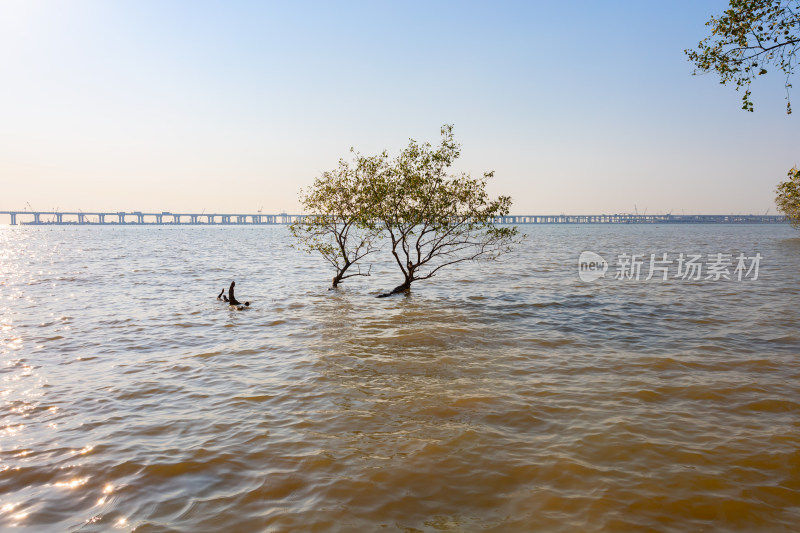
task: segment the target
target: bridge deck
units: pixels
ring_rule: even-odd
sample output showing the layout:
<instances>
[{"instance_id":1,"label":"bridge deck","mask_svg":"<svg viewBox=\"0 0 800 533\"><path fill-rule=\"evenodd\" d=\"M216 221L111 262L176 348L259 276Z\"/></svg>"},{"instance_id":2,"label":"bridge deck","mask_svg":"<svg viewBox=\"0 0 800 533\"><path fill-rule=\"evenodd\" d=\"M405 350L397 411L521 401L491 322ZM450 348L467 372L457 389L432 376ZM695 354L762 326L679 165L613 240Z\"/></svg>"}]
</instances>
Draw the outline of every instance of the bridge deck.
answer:
<instances>
[{"instance_id":1,"label":"bridge deck","mask_svg":"<svg viewBox=\"0 0 800 533\"><path fill-rule=\"evenodd\" d=\"M162 212L158 213L132 212L86 212L26 211L0 211L0 215L9 215L11 225L23 224L42 225L180 225L264 225L287 224L303 219L305 215L281 213L277 214L197 213L182 213ZM513 215L495 218L497 223L512 224L694 224L772 224L788 222L784 216L774 215L653 215L612 214L614 215Z\"/></svg>"}]
</instances>

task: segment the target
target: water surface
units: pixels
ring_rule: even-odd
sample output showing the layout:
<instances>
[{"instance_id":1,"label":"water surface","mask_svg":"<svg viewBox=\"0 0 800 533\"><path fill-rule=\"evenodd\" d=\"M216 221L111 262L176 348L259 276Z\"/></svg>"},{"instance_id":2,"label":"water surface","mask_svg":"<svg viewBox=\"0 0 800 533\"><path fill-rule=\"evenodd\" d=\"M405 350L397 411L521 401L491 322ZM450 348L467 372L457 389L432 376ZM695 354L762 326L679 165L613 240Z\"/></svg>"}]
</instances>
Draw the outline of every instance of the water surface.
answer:
<instances>
[{"instance_id":1,"label":"water surface","mask_svg":"<svg viewBox=\"0 0 800 533\"><path fill-rule=\"evenodd\" d=\"M461 265L415 287L411 297L374 298L400 281L389 263L375 265L372 277L346 281L340 291L327 291L331 274L320 260L292 249L286 228L7 227L0 229L0 499L0 527L24 531L505 531L791 531L800 521L800 268L800 234L784 226L531 226L525 243L499 263ZM758 280L614 280L614 263L618 254L733 254L762 255ZM577 258L584 249L598 252L612 264L606 277L589 284L578 279ZM245 312L234 311L214 298L234 278L238 298L254 302Z\"/></svg>"}]
</instances>

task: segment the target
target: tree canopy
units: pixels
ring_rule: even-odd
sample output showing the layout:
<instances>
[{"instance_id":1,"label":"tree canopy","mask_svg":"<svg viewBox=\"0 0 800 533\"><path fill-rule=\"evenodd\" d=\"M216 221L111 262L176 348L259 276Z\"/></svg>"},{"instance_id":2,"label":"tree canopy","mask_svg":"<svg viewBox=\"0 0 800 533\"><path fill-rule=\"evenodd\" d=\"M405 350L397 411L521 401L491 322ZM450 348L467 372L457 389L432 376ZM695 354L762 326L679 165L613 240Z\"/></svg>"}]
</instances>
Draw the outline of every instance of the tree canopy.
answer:
<instances>
[{"instance_id":1,"label":"tree canopy","mask_svg":"<svg viewBox=\"0 0 800 533\"><path fill-rule=\"evenodd\" d=\"M355 276L368 276L370 271L362 271L359 262L367 256L377 251L378 232L370 222L366 212L365 189L365 177L370 170L367 165L368 161L356 154L353 164L341 159L337 169L323 173L312 186L300 191L300 202L308 216L290 226L290 230L298 240L297 246L309 253L318 252L336 270L331 284L335 289L342 280ZM349 269L354 266L358 269L354 273Z\"/></svg>"},{"instance_id":2,"label":"tree canopy","mask_svg":"<svg viewBox=\"0 0 800 533\"><path fill-rule=\"evenodd\" d=\"M449 174L449 168L460 155L460 145L455 142L452 125L444 125L441 130L441 141L438 147L412 140L396 159L384 165L384 170L372 176L369 188L371 218L378 222L390 242L390 251L403 276L403 282L384 296L409 290L413 282L431 278L443 268L461 262L482 259L491 260L508 251L518 237L517 227L500 227L495 222L496 217L507 215L512 202L509 195L491 199L486 191L487 181L493 176L493 172L484 173L480 178L473 178L468 174Z\"/></svg>"},{"instance_id":3,"label":"tree canopy","mask_svg":"<svg viewBox=\"0 0 800 533\"><path fill-rule=\"evenodd\" d=\"M790 170L788 174L789 179L778 186L777 191L776 203L778 210L784 213L794 227L800 228L800 170L795 167Z\"/></svg>"},{"instance_id":4,"label":"tree canopy","mask_svg":"<svg viewBox=\"0 0 800 533\"><path fill-rule=\"evenodd\" d=\"M355 155L353 162L340 161L338 169L325 173L299 196L308 216L291 227L300 247L310 252L318 252L335 268L333 287L350 276L370 274L361 272L359 261L376 251L380 242L385 242L403 277L402 283L383 296L408 291L414 281L433 278L442 268L462 262L483 259L496 259L518 241L518 228L497 226L495 220L509 213L512 198L505 196L491 198L486 191L487 181L494 175L490 171L475 179L466 173L452 174L449 169L460 154L460 145L455 142L451 124L441 128L442 139L438 147L412 140L396 158L391 159L386 151L374 156ZM355 264L358 272L349 271Z\"/></svg>"},{"instance_id":5,"label":"tree canopy","mask_svg":"<svg viewBox=\"0 0 800 533\"><path fill-rule=\"evenodd\" d=\"M711 35L700 41L696 50L685 50L686 54L696 67L695 74L717 72L723 85L734 84L737 91L743 88L742 109L753 112L750 87L753 80L768 73L773 67L783 73L786 92L787 113L791 113L790 90L792 86L791 79L798 62L797 52L800 45L800 0L730 0L728 9L719 17L712 16L706 24L711 28Z\"/></svg>"}]
</instances>

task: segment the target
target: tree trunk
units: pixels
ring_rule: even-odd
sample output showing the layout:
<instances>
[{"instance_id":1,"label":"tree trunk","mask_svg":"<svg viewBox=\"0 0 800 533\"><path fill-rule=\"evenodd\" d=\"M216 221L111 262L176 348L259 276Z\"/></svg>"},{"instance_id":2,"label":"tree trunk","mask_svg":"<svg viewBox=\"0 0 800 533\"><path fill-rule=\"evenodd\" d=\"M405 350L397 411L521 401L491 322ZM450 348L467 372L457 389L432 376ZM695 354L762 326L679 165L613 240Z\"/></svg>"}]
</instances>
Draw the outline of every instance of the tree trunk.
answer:
<instances>
[{"instance_id":1,"label":"tree trunk","mask_svg":"<svg viewBox=\"0 0 800 533\"><path fill-rule=\"evenodd\" d=\"M391 291L387 293L381 294L376 297L382 298L402 293L406 293L410 291L410 287L413 280L407 279L404 283L396 287Z\"/></svg>"},{"instance_id":2,"label":"tree trunk","mask_svg":"<svg viewBox=\"0 0 800 533\"><path fill-rule=\"evenodd\" d=\"M352 263L346 262L343 268L337 272L337 274L333 277L332 281L332 285L331 289L337 289L338 285L342 280L346 271Z\"/></svg>"}]
</instances>

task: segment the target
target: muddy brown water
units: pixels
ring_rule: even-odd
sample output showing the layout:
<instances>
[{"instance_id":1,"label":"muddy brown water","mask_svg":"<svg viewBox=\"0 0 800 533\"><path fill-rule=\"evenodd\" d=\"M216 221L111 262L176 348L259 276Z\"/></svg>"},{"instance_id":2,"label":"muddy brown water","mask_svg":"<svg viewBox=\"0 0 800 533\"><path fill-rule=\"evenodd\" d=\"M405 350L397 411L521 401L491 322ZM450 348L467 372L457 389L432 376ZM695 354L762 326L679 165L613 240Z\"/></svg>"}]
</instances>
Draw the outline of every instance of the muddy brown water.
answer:
<instances>
[{"instance_id":1,"label":"muddy brown water","mask_svg":"<svg viewBox=\"0 0 800 533\"><path fill-rule=\"evenodd\" d=\"M293 250L284 227L246 228L5 227L0 229L0 528L21 531L232 531L792 531L800 521L800 233L783 226L697 226L527 226L528 240L500 263L464 264L417 286L409 297L374 298L400 281L388 262L377 263L370 277L347 281L338 292L326 290L331 274L318 259ZM614 278L618 255L733 254L762 255L758 280L643 280ZM609 262L606 276L590 283L578 279L577 256L588 249ZM253 301L250 310L234 312L214 297L235 278L238 299Z\"/></svg>"}]
</instances>

